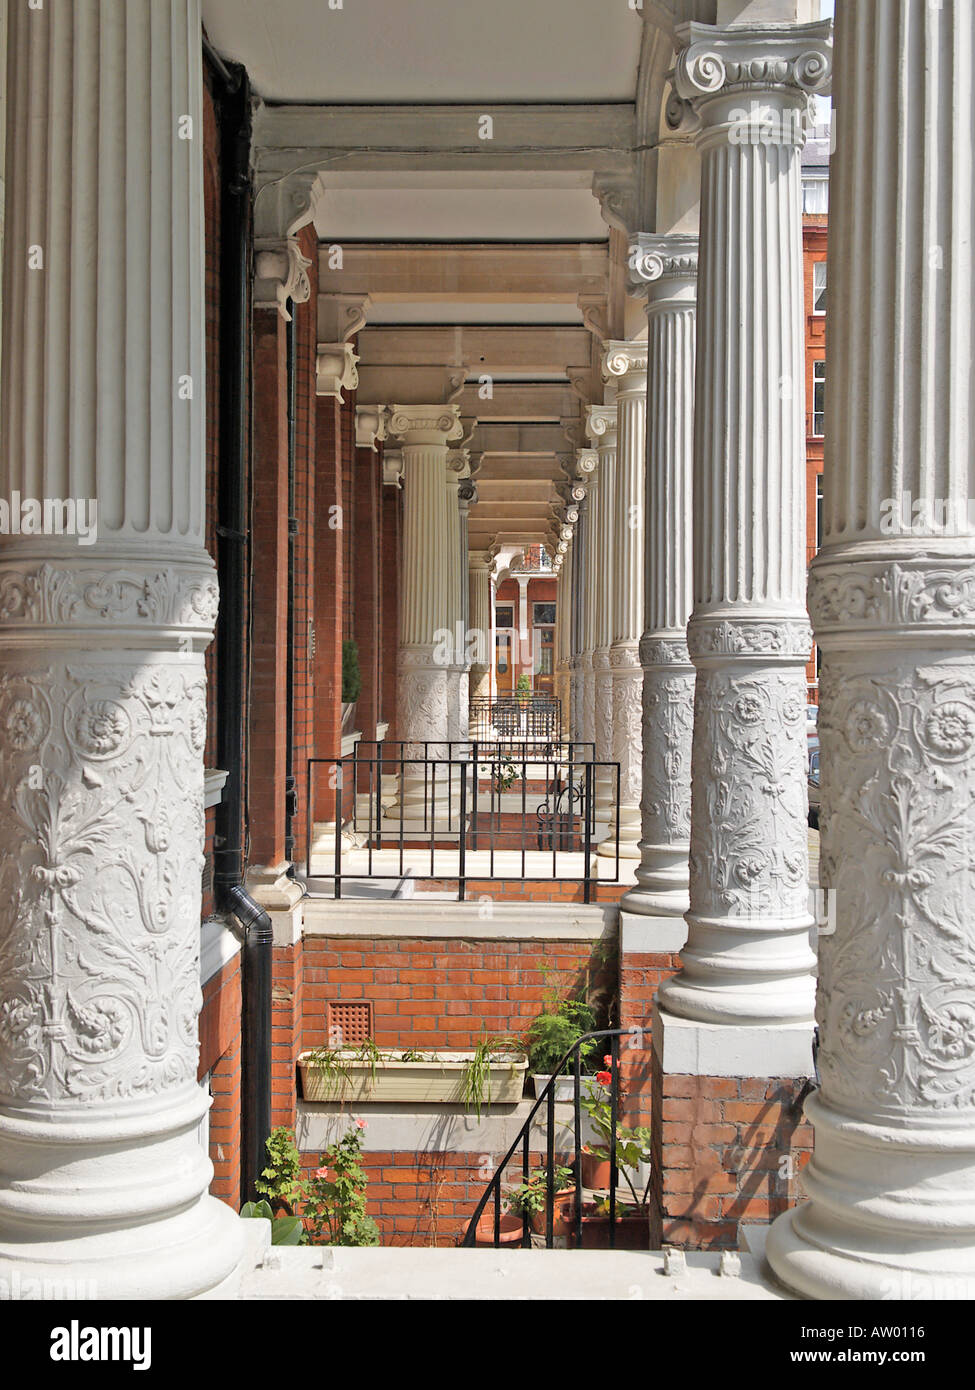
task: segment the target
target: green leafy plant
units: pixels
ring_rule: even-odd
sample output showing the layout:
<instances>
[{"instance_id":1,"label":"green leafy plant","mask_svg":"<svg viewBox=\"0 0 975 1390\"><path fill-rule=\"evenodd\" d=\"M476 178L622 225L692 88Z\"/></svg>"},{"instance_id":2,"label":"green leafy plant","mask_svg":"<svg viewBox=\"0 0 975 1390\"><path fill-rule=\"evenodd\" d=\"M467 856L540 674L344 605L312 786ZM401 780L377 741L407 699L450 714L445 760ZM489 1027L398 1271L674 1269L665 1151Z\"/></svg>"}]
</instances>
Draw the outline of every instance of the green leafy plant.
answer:
<instances>
[{"instance_id":1,"label":"green leafy plant","mask_svg":"<svg viewBox=\"0 0 975 1390\"><path fill-rule=\"evenodd\" d=\"M356 642L352 640L344 640L342 644L342 704L353 704L358 700L361 690L362 682L359 664L359 654Z\"/></svg>"},{"instance_id":2,"label":"green leafy plant","mask_svg":"<svg viewBox=\"0 0 975 1390\"><path fill-rule=\"evenodd\" d=\"M272 1130L265 1143L267 1163L255 1185L256 1190L272 1201L290 1206L303 1195L300 1179L300 1156L291 1130L283 1125Z\"/></svg>"},{"instance_id":3,"label":"green leafy plant","mask_svg":"<svg viewBox=\"0 0 975 1390\"><path fill-rule=\"evenodd\" d=\"M507 1191L505 1195L510 1209L531 1216L543 1211L547 1204L547 1170L541 1169L532 1172L526 1180ZM566 1191L574 1186L575 1180L572 1167L556 1166L553 1175L555 1193Z\"/></svg>"},{"instance_id":4,"label":"green leafy plant","mask_svg":"<svg viewBox=\"0 0 975 1390\"><path fill-rule=\"evenodd\" d=\"M503 764L497 762L494 766L494 783L495 793L499 796L508 791L518 777L518 772L512 763Z\"/></svg>"},{"instance_id":5,"label":"green leafy plant","mask_svg":"<svg viewBox=\"0 0 975 1390\"><path fill-rule=\"evenodd\" d=\"M473 1111L480 1120L482 1107L486 1094L487 1104L491 1103L491 1073L492 1057L496 1064L524 1056L524 1048L517 1040L505 1037L482 1038L476 1046L472 1056L466 1063L462 1083L462 1095L465 1108L468 1112Z\"/></svg>"},{"instance_id":6,"label":"green leafy plant","mask_svg":"<svg viewBox=\"0 0 975 1390\"><path fill-rule=\"evenodd\" d=\"M403 1062L427 1062L435 1060L434 1056L428 1053L424 1053L415 1049L408 1049L400 1054L399 1060Z\"/></svg>"},{"instance_id":7,"label":"green leafy plant","mask_svg":"<svg viewBox=\"0 0 975 1390\"><path fill-rule=\"evenodd\" d=\"M357 1120L337 1142L329 1146L321 1155L321 1165L306 1183L306 1202L304 1214L312 1243L342 1246L375 1246L379 1244L378 1226L366 1211L367 1180L362 1164L362 1135L366 1121Z\"/></svg>"},{"instance_id":8,"label":"green leafy plant","mask_svg":"<svg viewBox=\"0 0 975 1390\"><path fill-rule=\"evenodd\" d=\"M247 1219L265 1219L271 1222L271 1243L275 1246L297 1246L304 1243L305 1234L301 1216L283 1216L275 1217L271 1207L267 1201L245 1203L240 1212L241 1217Z\"/></svg>"},{"instance_id":9,"label":"green leafy plant","mask_svg":"<svg viewBox=\"0 0 975 1390\"><path fill-rule=\"evenodd\" d=\"M348 1066L351 1059L335 1048L327 1046L321 1046L310 1051L308 1061L322 1072L326 1085L339 1098L344 1100L353 1081Z\"/></svg>"},{"instance_id":10,"label":"green leafy plant","mask_svg":"<svg viewBox=\"0 0 975 1390\"><path fill-rule=\"evenodd\" d=\"M580 1096L580 1104L587 1114L600 1143L588 1146L588 1151L597 1158L607 1160L614 1154L610 1092L613 1061L608 1053L603 1059L605 1071L598 1072ZM627 1185L638 1209L643 1209L647 1204L650 1182L649 1177L642 1197L638 1196L630 1175L634 1173L649 1150L651 1141L651 1130L646 1126L628 1127L617 1121L615 1148L615 1167Z\"/></svg>"},{"instance_id":11,"label":"green leafy plant","mask_svg":"<svg viewBox=\"0 0 975 1390\"><path fill-rule=\"evenodd\" d=\"M523 671L519 675L516 684L516 695L524 705L532 695L532 688L531 679L528 673Z\"/></svg>"},{"instance_id":12,"label":"green leafy plant","mask_svg":"<svg viewBox=\"0 0 975 1390\"><path fill-rule=\"evenodd\" d=\"M526 1036L529 1065L532 1073L546 1075L553 1073L563 1057L580 1037L594 1030L596 1023L594 1011L588 1004L578 1000L566 999L558 1003L554 1009L538 1015L529 1027ZM588 1070L592 1056L598 1046L598 1040L592 1039L580 1045L581 1070Z\"/></svg>"}]
</instances>

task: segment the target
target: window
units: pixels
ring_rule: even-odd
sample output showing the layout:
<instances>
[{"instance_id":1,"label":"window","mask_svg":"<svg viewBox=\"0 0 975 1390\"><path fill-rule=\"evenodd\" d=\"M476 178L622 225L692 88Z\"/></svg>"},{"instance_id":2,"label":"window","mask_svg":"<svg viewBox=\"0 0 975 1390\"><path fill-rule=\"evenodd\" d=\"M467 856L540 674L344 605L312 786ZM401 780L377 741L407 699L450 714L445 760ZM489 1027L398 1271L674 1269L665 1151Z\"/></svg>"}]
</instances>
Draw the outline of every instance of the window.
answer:
<instances>
[{"instance_id":1,"label":"window","mask_svg":"<svg viewBox=\"0 0 975 1390\"><path fill-rule=\"evenodd\" d=\"M813 436L820 437L824 436L825 414L825 406L826 364L824 360L820 360L813 363L813 403L812 426L811 432Z\"/></svg>"},{"instance_id":2,"label":"window","mask_svg":"<svg viewBox=\"0 0 975 1390\"><path fill-rule=\"evenodd\" d=\"M499 634L496 638L496 669L499 675L505 675L509 670L511 647L511 638L506 634Z\"/></svg>"},{"instance_id":3,"label":"window","mask_svg":"<svg viewBox=\"0 0 975 1390\"><path fill-rule=\"evenodd\" d=\"M495 615L495 626L498 628L510 628L514 626L513 605L496 606Z\"/></svg>"},{"instance_id":4,"label":"window","mask_svg":"<svg viewBox=\"0 0 975 1390\"><path fill-rule=\"evenodd\" d=\"M816 549L818 553L822 543L823 517L823 477L822 473L818 473L816 477L816 528L815 539Z\"/></svg>"},{"instance_id":5,"label":"window","mask_svg":"<svg viewBox=\"0 0 975 1390\"><path fill-rule=\"evenodd\" d=\"M535 602L533 605L533 626L551 625L555 623L556 605L554 602Z\"/></svg>"},{"instance_id":6,"label":"window","mask_svg":"<svg viewBox=\"0 0 975 1390\"><path fill-rule=\"evenodd\" d=\"M814 263L813 268L813 313L819 315L824 315L826 311L827 263L823 261Z\"/></svg>"}]
</instances>

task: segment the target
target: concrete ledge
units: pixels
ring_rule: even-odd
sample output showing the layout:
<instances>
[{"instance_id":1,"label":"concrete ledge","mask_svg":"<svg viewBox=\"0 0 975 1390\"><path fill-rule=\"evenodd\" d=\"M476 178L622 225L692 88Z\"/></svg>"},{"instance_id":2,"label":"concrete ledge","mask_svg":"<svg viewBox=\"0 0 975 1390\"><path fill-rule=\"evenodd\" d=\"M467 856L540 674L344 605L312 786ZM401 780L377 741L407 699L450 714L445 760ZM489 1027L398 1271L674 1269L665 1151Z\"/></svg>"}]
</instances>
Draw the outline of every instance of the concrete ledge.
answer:
<instances>
[{"instance_id":1,"label":"concrete ledge","mask_svg":"<svg viewBox=\"0 0 975 1390\"><path fill-rule=\"evenodd\" d=\"M654 1016L654 1038L660 1040L664 1074L727 1077L804 1077L813 1075L812 1045L813 1023L803 1023L763 1026L740 1026L712 1024L680 1018L657 1009Z\"/></svg>"},{"instance_id":2,"label":"concrete ledge","mask_svg":"<svg viewBox=\"0 0 975 1390\"><path fill-rule=\"evenodd\" d=\"M678 954L686 943L688 932L687 924L683 917L649 916L630 912L620 908L620 948L622 953L657 954Z\"/></svg>"},{"instance_id":3,"label":"concrete ledge","mask_svg":"<svg viewBox=\"0 0 975 1390\"><path fill-rule=\"evenodd\" d=\"M492 1154L499 1160L516 1138L535 1101L526 1099L514 1106L483 1107L480 1120L459 1106L429 1105L385 1107L364 1105L353 1108L330 1104L310 1104L299 1100L296 1131L298 1148L303 1152L319 1152L343 1135L354 1120L363 1119L367 1126L364 1135L364 1152L469 1153ZM572 1105L561 1103L556 1105L555 1148L561 1152L574 1149ZM543 1104L532 1128L539 1149L546 1145L546 1108ZM589 1142L594 1138L587 1115L582 1114L582 1141Z\"/></svg>"},{"instance_id":4,"label":"concrete ledge","mask_svg":"<svg viewBox=\"0 0 975 1390\"><path fill-rule=\"evenodd\" d=\"M249 1246L254 1266L243 1268L236 1288L222 1287L215 1297L260 1300L345 1300L608 1301L780 1301L793 1297L770 1279L753 1256L742 1254L739 1275L721 1274L719 1254L687 1252L683 1272L666 1274L662 1252L459 1249L455 1248L276 1248L267 1246L261 1251Z\"/></svg>"},{"instance_id":5,"label":"concrete ledge","mask_svg":"<svg viewBox=\"0 0 975 1390\"><path fill-rule=\"evenodd\" d=\"M616 930L619 912L615 904L506 903L394 901L359 901L308 899L303 900L304 936L350 936L430 939L462 937L482 941L505 940L557 941L562 940L594 941Z\"/></svg>"},{"instance_id":6,"label":"concrete ledge","mask_svg":"<svg viewBox=\"0 0 975 1390\"><path fill-rule=\"evenodd\" d=\"M221 917L211 917L201 923L200 976L201 986L205 984L241 952L241 942L229 921Z\"/></svg>"}]
</instances>

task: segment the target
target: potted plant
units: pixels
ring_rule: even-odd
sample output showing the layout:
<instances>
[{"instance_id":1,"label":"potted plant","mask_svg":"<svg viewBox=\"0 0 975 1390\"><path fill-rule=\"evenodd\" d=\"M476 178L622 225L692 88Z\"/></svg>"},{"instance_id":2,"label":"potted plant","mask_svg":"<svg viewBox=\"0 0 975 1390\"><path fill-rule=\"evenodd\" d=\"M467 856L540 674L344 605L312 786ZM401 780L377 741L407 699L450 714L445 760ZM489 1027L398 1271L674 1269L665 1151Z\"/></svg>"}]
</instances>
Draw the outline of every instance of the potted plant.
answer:
<instances>
[{"instance_id":1,"label":"potted plant","mask_svg":"<svg viewBox=\"0 0 975 1390\"><path fill-rule=\"evenodd\" d=\"M523 1242L523 1221L521 1216L504 1207L499 1219L498 1246L518 1248ZM475 1248L495 1248L495 1230L494 1209L492 1201L486 1208L478 1220L475 1233Z\"/></svg>"},{"instance_id":2,"label":"potted plant","mask_svg":"<svg viewBox=\"0 0 975 1390\"><path fill-rule=\"evenodd\" d=\"M606 1070L597 1073L581 1097L581 1107L586 1111L598 1142L584 1147L580 1165L581 1181L584 1188L603 1190L609 1188L613 1165L630 1193L624 1198L617 1187L616 1226L616 1244L618 1248L641 1249L649 1248L649 1219L648 1200L650 1177L641 1195L637 1193L633 1179L641 1161L649 1156L651 1130L645 1126L629 1127L617 1121L614 1150L611 1103L609 1089L612 1082L612 1056L607 1054L603 1059ZM610 1205L607 1197L583 1205L583 1248L609 1248Z\"/></svg>"},{"instance_id":3,"label":"potted plant","mask_svg":"<svg viewBox=\"0 0 975 1390\"><path fill-rule=\"evenodd\" d=\"M342 644L342 735L350 733L354 720L356 703L361 692L362 681L360 672L358 647L354 640L344 640Z\"/></svg>"},{"instance_id":4,"label":"potted plant","mask_svg":"<svg viewBox=\"0 0 975 1390\"><path fill-rule=\"evenodd\" d=\"M301 1053L298 1059L304 1100L311 1102L377 1102L399 1104L436 1103L462 1105L479 1116L483 1104L516 1104L521 1100L528 1063L522 1044L508 1038L487 1038L468 1051L432 1051L426 1054L380 1049L370 1038L356 1049L322 1047Z\"/></svg>"},{"instance_id":5,"label":"potted plant","mask_svg":"<svg viewBox=\"0 0 975 1390\"><path fill-rule=\"evenodd\" d=\"M258 1202L249 1202L244 1204L239 1213L242 1219L265 1219L271 1222L271 1246L295 1246L307 1243L302 1218L294 1215L281 1215L276 1218L270 1204L263 1200Z\"/></svg>"},{"instance_id":6,"label":"potted plant","mask_svg":"<svg viewBox=\"0 0 975 1390\"><path fill-rule=\"evenodd\" d=\"M294 1215L294 1204L304 1195L300 1178L300 1156L291 1130L284 1126L278 1126L272 1130L265 1143L266 1155L266 1164L260 1177L255 1184L256 1191L267 1198L269 1207L273 1215Z\"/></svg>"},{"instance_id":7,"label":"potted plant","mask_svg":"<svg viewBox=\"0 0 975 1390\"><path fill-rule=\"evenodd\" d=\"M532 695L531 677L524 671L519 674L516 685L516 694L518 698L520 708L526 709L530 703Z\"/></svg>"},{"instance_id":8,"label":"potted plant","mask_svg":"<svg viewBox=\"0 0 975 1390\"><path fill-rule=\"evenodd\" d=\"M529 1069L533 1075L535 1095L540 1096L560 1061L578 1039L596 1027L594 1010L586 1002L565 998L552 1010L539 1014L529 1027L526 1036ZM572 1072L568 1071L556 1081L556 1099L572 1101L574 1095L574 1080ZM599 1044L596 1039L581 1044L580 1051L581 1070L588 1071L591 1057Z\"/></svg>"},{"instance_id":9,"label":"potted plant","mask_svg":"<svg viewBox=\"0 0 975 1390\"><path fill-rule=\"evenodd\" d=\"M528 1179L509 1190L507 1196L511 1210L528 1216L532 1230L538 1234L544 1234L546 1230L548 1205L547 1169L541 1169L531 1172ZM574 1220L577 1187L572 1167L556 1166L553 1175L554 1192L553 1199L553 1236L564 1237L570 1234Z\"/></svg>"},{"instance_id":10,"label":"potted plant","mask_svg":"<svg viewBox=\"0 0 975 1390\"><path fill-rule=\"evenodd\" d=\"M328 1147L321 1156L321 1165L306 1183L304 1216L311 1243L347 1246L376 1246L380 1244L377 1224L366 1212L367 1179L362 1164L362 1135L367 1123L361 1119L355 1121L342 1138Z\"/></svg>"}]
</instances>

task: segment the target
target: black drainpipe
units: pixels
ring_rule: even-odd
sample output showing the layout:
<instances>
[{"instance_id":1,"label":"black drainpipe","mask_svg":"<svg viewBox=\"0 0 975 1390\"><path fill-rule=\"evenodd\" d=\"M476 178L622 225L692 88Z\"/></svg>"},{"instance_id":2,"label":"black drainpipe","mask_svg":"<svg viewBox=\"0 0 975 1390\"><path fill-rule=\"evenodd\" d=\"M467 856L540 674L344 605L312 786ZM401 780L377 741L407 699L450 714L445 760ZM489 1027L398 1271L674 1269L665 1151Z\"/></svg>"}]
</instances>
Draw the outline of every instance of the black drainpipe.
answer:
<instances>
[{"instance_id":1,"label":"black drainpipe","mask_svg":"<svg viewBox=\"0 0 975 1390\"><path fill-rule=\"evenodd\" d=\"M251 92L244 68L224 65L207 44L205 48L224 84L216 106L220 135L222 183L220 281L219 425L217 556L220 605L216 628L217 720L217 763L228 772L222 800L216 808L214 846L214 893L218 909L232 913L244 928L242 998L241 1200L254 1199L254 1184L264 1165L265 1141L271 1128L271 972L273 936L271 918L242 888L244 864L246 648L245 639L248 526L247 428L248 410L248 332L251 211L250 149L251 139Z\"/></svg>"},{"instance_id":2,"label":"black drainpipe","mask_svg":"<svg viewBox=\"0 0 975 1390\"><path fill-rule=\"evenodd\" d=\"M289 875L294 876L294 855L295 845L294 824L297 814L297 784L294 772L295 612L295 567L298 524L296 513L296 330L294 301L289 300L287 305L290 316L286 329L286 387L288 418L288 527L286 671L285 857L289 864Z\"/></svg>"}]
</instances>

